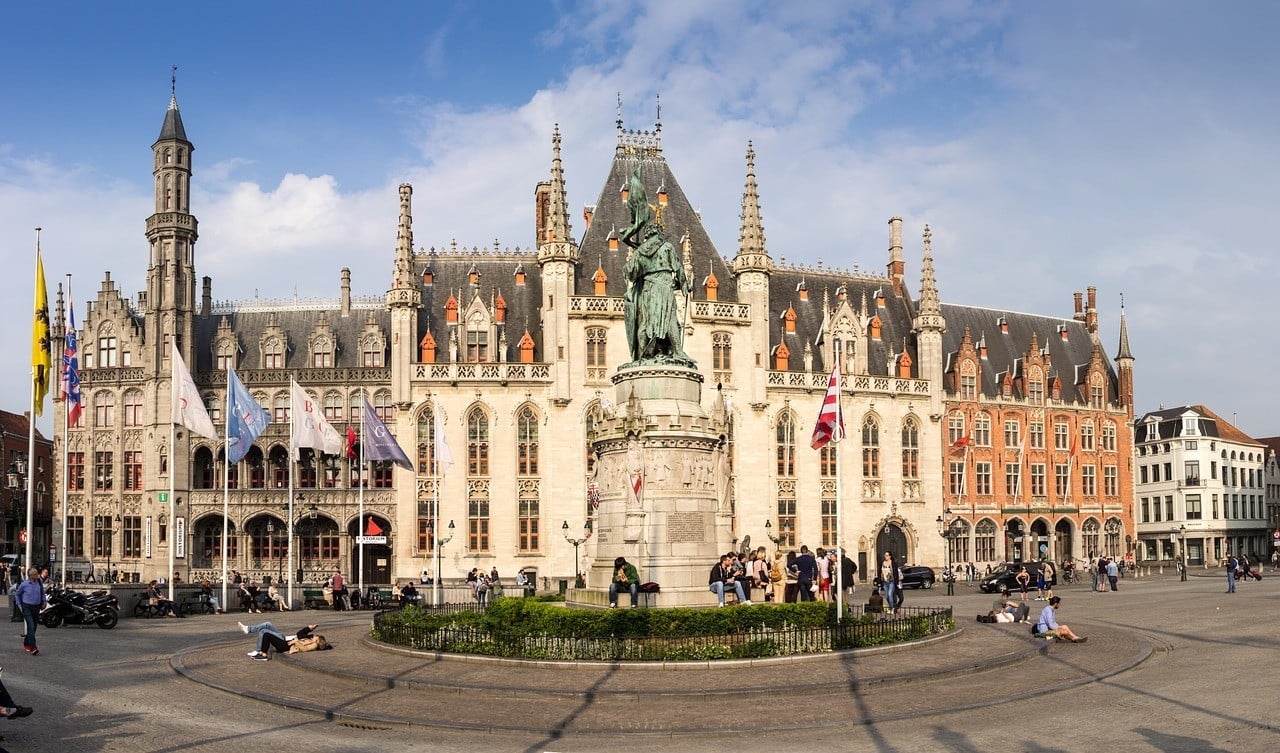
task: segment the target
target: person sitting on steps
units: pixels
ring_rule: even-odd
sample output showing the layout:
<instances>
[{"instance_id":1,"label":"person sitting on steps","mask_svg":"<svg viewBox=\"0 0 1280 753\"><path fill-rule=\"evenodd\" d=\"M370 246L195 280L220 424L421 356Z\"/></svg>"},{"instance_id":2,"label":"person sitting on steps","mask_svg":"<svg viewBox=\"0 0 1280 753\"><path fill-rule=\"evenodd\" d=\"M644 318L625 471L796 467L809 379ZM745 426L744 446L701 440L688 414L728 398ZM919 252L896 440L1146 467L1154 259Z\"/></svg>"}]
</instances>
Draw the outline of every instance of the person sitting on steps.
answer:
<instances>
[{"instance_id":1,"label":"person sitting on steps","mask_svg":"<svg viewBox=\"0 0 1280 753\"><path fill-rule=\"evenodd\" d=\"M631 602L631 608L636 608L638 604L638 598L639 578L637 569L623 557L619 556L614 561L615 573L614 578L609 588L609 608L616 608L619 594L624 590L629 591Z\"/></svg>"},{"instance_id":2,"label":"person sitting on steps","mask_svg":"<svg viewBox=\"0 0 1280 753\"><path fill-rule=\"evenodd\" d=\"M726 554L721 556L720 560L711 570L709 581L709 590L717 595L719 608L725 606L725 591L731 589L736 593L739 605L750 605L751 601L746 598L742 584L735 577L733 573L730 556Z\"/></svg>"}]
</instances>

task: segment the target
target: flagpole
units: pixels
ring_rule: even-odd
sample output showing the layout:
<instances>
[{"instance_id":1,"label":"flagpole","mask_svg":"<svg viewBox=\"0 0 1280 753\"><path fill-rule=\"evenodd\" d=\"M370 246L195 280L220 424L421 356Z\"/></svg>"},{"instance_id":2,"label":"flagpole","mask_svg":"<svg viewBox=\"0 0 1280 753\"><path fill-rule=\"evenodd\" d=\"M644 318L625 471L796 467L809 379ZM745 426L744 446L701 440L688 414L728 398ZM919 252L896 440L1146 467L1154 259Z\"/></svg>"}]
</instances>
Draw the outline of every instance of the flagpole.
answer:
<instances>
[{"instance_id":1,"label":"flagpole","mask_svg":"<svg viewBox=\"0 0 1280 753\"><path fill-rule=\"evenodd\" d=\"M223 506L223 525L221 545L222 553L222 570L221 574L222 590L222 605L224 610L228 609L228 548L229 526L229 491L228 487L229 471L231 412L232 405L231 394L231 367L228 363L226 374L226 407L225 420L224 445ZM171 475L175 471L171 468Z\"/></svg>"},{"instance_id":2,"label":"flagpole","mask_svg":"<svg viewBox=\"0 0 1280 753\"><path fill-rule=\"evenodd\" d=\"M294 413L300 407L294 404L294 387L297 383L291 378L290 405L290 451L287 505L288 509L287 534L288 539L287 550L287 564L286 573L292 573L293 567L293 533L294 511L295 477L295 464L300 461L300 447L295 448L294 428L298 418ZM288 582L287 599L291 609L293 604L294 579L291 575ZM293 457L296 451L298 458Z\"/></svg>"},{"instance_id":3,"label":"flagpole","mask_svg":"<svg viewBox=\"0 0 1280 753\"><path fill-rule=\"evenodd\" d=\"M34 518L33 513L35 484L33 483L34 475L31 470L36 467L35 460L35 418L37 414L36 401L36 379L38 367L33 360L31 374L31 388L30 411L28 415L29 433L28 442L27 493L25 559L27 568L33 567L33 528ZM40 252L40 236L41 228L37 227L35 231L36 235L36 273L38 282L42 282L42 270ZM36 308L40 305L38 283L33 296ZM46 311L47 309L47 292L46 294ZM46 350L48 346L47 340L45 344Z\"/></svg>"},{"instance_id":4,"label":"flagpole","mask_svg":"<svg viewBox=\"0 0 1280 753\"><path fill-rule=\"evenodd\" d=\"M439 490L440 486L439 459L436 451L441 440L435 435L442 424L437 420L438 403L429 395L431 401L432 419L432 442L430 454L432 464L433 482L432 542L435 570L432 584L433 598L433 606L439 607L442 595L441 576L440 570L441 560L439 541Z\"/></svg>"},{"instance_id":5,"label":"flagpole","mask_svg":"<svg viewBox=\"0 0 1280 753\"><path fill-rule=\"evenodd\" d=\"M62 453L62 464L64 479L62 491L61 517L62 523L62 542L61 585L65 590L67 579L67 568L68 540L67 527L69 479L67 472L69 456L70 404L70 390L71 386L68 380L67 387L67 394L63 396L64 418L64 429ZM71 290L71 275L67 273L67 295L68 305L73 305ZM64 331L64 357L66 346L66 332ZM69 378L70 363L65 365ZM66 326L67 322L64 322L64 330Z\"/></svg>"},{"instance_id":6,"label":"flagpole","mask_svg":"<svg viewBox=\"0 0 1280 753\"><path fill-rule=\"evenodd\" d=\"M358 566L358 587L363 595L364 591L363 548L364 502L364 494L366 481L365 474L365 416L368 404L363 387L361 393L362 400L361 419L360 466L361 470L360 483L358 494L357 556Z\"/></svg>"},{"instance_id":7,"label":"flagpole","mask_svg":"<svg viewBox=\"0 0 1280 753\"><path fill-rule=\"evenodd\" d=\"M175 549L178 543L173 539L173 535L176 530L175 521L175 490L176 482L174 469L170 467L169 478L168 509L169 532L168 551L168 597L170 601L174 601L174 590L173 575L175 571ZM176 445L176 424L171 416L170 427L170 457L176 456L174 449Z\"/></svg>"}]
</instances>

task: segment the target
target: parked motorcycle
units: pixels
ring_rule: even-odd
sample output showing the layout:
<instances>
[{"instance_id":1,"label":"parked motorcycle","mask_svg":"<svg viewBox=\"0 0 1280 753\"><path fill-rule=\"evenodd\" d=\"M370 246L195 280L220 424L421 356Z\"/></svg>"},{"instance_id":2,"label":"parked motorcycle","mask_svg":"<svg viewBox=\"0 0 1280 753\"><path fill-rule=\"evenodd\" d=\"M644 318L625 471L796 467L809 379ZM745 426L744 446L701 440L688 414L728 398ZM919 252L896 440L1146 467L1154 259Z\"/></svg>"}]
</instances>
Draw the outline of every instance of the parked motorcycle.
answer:
<instances>
[{"instance_id":1,"label":"parked motorcycle","mask_svg":"<svg viewBox=\"0 0 1280 753\"><path fill-rule=\"evenodd\" d=\"M87 595L71 589L53 588L48 593L48 606L41 611L39 619L43 626L54 629L60 625L94 624L103 629L111 629L117 625L119 610L118 597L103 589Z\"/></svg>"}]
</instances>

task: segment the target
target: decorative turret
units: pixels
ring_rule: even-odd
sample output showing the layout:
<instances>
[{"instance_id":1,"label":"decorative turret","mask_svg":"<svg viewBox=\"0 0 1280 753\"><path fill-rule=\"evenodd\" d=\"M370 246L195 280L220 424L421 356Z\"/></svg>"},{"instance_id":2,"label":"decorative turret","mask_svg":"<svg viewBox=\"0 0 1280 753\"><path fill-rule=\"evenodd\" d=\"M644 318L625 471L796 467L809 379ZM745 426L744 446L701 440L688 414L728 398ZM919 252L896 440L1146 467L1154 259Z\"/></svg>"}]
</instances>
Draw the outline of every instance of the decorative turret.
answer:
<instances>
[{"instance_id":1,"label":"decorative turret","mask_svg":"<svg viewBox=\"0 0 1280 753\"><path fill-rule=\"evenodd\" d=\"M578 247L572 236L561 157L561 136L556 123L553 133L553 155L550 181L539 185L537 195L537 237L538 258L540 263L556 260L561 260L576 264L579 260Z\"/></svg>"},{"instance_id":2,"label":"decorative turret","mask_svg":"<svg viewBox=\"0 0 1280 753\"><path fill-rule=\"evenodd\" d=\"M923 247L920 296L916 315L913 322L913 330L917 339L917 371L920 377L933 382L935 399L940 399L942 392L942 371L943 367L942 336L946 328L942 314L934 271L931 242L933 236L927 224L923 231Z\"/></svg>"},{"instance_id":3,"label":"decorative turret","mask_svg":"<svg viewBox=\"0 0 1280 753\"><path fill-rule=\"evenodd\" d=\"M746 155L747 163L747 174L742 203L741 225L738 251L733 261L734 272L738 274L749 271L769 272L773 265L766 249L765 239L761 216L754 164L755 151L749 141Z\"/></svg>"},{"instance_id":4,"label":"decorative turret","mask_svg":"<svg viewBox=\"0 0 1280 753\"><path fill-rule=\"evenodd\" d=\"M902 252L902 242L901 237L902 217L892 217L889 221L890 232L889 245L889 261L887 267L888 274L893 283L895 291L898 295L902 295L904 291L904 279L905 267Z\"/></svg>"},{"instance_id":5,"label":"decorative turret","mask_svg":"<svg viewBox=\"0 0 1280 753\"><path fill-rule=\"evenodd\" d=\"M193 146L187 137L176 98L176 76L171 78L171 96L159 136L153 145L154 213L146 220L146 235L150 249L146 291L140 304L145 316L146 347L150 350L155 364L167 364L169 344L172 339L176 342L189 362L193 345L193 316L196 304L195 295L194 245L197 239L197 221L190 213L190 186Z\"/></svg>"},{"instance_id":6,"label":"decorative turret","mask_svg":"<svg viewBox=\"0 0 1280 753\"><path fill-rule=\"evenodd\" d=\"M1119 341L1116 359L1118 383L1118 401L1128 409L1130 416L1133 416L1134 402L1134 386L1133 364L1135 360L1130 347L1122 294L1119 327Z\"/></svg>"},{"instance_id":7,"label":"decorative turret","mask_svg":"<svg viewBox=\"0 0 1280 753\"><path fill-rule=\"evenodd\" d=\"M391 341L392 393L394 402L402 409L407 410L411 403L410 365L423 354L421 346L416 348L418 326L417 317L422 304L422 280L415 271L412 219L412 185L403 182L398 189L399 211L392 285L386 295L387 305L391 312ZM344 314L349 288L349 274L344 269Z\"/></svg>"},{"instance_id":8,"label":"decorative turret","mask_svg":"<svg viewBox=\"0 0 1280 753\"><path fill-rule=\"evenodd\" d=\"M421 304L421 288L418 277L414 272L413 257L412 202L413 189L410 184L404 183L399 185L399 221L397 231L396 255L394 265L392 288L387 292L387 303L390 308L405 307L418 308Z\"/></svg>"}]
</instances>

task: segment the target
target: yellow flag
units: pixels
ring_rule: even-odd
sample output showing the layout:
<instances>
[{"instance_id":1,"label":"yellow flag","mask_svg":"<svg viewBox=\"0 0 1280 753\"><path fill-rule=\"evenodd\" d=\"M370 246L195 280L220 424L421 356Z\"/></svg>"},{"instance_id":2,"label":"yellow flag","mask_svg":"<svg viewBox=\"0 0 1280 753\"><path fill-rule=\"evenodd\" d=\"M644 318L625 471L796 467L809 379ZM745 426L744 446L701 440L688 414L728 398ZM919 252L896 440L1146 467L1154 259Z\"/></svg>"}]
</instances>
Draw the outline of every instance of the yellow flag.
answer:
<instances>
[{"instance_id":1,"label":"yellow flag","mask_svg":"<svg viewBox=\"0 0 1280 753\"><path fill-rule=\"evenodd\" d=\"M52 367L50 348L49 314L46 282L40 254L37 250L32 350L32 367L34 391L34 409L37 416L42 415L44 400L49 390Z\"/></svg>"}]
</instances>

